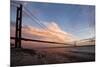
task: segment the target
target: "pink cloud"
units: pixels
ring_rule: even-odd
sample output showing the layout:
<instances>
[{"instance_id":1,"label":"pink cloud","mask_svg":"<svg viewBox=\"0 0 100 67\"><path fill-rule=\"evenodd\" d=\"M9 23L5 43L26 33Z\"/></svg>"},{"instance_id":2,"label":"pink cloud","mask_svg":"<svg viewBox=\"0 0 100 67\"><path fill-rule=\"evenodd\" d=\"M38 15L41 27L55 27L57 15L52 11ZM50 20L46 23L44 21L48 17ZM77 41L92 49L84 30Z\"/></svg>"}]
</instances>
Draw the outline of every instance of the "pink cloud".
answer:
<instances>
[{"instance_id":1,"label":"pink cloud","mask_svg":"<svg viewBox=\"0 0 100 67\"><path fill-rule=\"evenodd\" d=\"M70 42L78 39L73 36L73 35L62 30L61 29L55 22L50 22L52 23L47 24L46 28L47 27L46 29L41 29L30 26L23 26L22 31L22 36L25 37L33 39L45 40L46 41L60 42L65 43ZM15 27L13 26L11 26L11 36L15 36Z\"/></svg>"},{"instance_id":2,"label":"pink cloud","mask_svg":"<svg viewBox=\"0 0 100 67\"><path fill-rule=\"evenodd\" d=\"M34 39L46 41L50 41L62 43L69 43L75 40L77 40L77 38L73 35L67 32L63 31L60 27L61 26L58 26L55 22L51 22L47 24L46 25L45 23L46 27L45 29L42 29L34 27L27 25L22 25L22 37L32 39ZM61 47L59 46L65 46L67 45L57 44L46 43L38 42L24 41L22 41L22 47L27 48L35 48L39 47L37 48L42 47L57 47L55 46L59 47L57 46ZM15 35L15 24L11 24L10 33L10 34L13 38ZM10 42L14 44L16 42L14 40L10 40L12 41Z\"/></svg>"}]
</instances>

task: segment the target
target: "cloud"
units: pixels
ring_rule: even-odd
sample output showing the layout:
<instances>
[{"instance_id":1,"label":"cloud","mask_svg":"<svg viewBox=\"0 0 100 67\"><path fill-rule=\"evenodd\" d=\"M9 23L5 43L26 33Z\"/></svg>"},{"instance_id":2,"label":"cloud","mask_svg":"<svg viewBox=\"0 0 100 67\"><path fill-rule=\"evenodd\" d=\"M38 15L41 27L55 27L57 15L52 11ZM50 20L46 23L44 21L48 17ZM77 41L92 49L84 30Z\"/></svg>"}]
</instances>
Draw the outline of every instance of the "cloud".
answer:
<instances>
[{"instance_id":1,"label":"cloud","mask_svg":"<svg viewBox=\"0 0 100 67\"><path fill-rule=\"evenodd\" d=\"M59 42L67 42L74 41L76 38L71 34L64 31L59 27L61 26L58 26L55 22L51 22L51 23L47 25L47 27L50 33L52 33Z\"/></svg>"},{"instance_id":2,"label":"cloud","mask_svg":"<svg viewBox=\"0 0 100 67\"><path fill-rule=\"evenodd\" d=\"M22 37L31 38L32 39L36 39L48 41L58 42L67 43L75 40L78 38L76 38L71 34L64 31L59 27L61 26L58 26L55 22L51 22L47 24L46 23L46 28L44 29L42 29L34 27L27 25L23 25L22 32ZM11 26L11 36L15 36L15 28L13 23ZM13 25L13 26L12 27L12 25Z\"/></svg>"}]
</instances>

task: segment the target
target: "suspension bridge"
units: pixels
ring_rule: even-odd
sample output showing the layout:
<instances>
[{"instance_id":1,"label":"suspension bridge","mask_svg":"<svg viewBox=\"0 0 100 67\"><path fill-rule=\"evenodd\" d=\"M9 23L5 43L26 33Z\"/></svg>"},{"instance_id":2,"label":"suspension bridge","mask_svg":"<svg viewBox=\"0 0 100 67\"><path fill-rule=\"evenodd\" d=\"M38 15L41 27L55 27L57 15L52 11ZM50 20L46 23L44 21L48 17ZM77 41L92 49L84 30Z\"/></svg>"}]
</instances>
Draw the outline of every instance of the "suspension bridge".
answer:
<instances>
[{"instance_id":1,"label":"suspension bridge","mask_svg":"<svg viewBox=\"0 0 100 67\"><path fill-rule=\"evenodd\" d=\"M35 23L39 25L40 28L41 26L41 28L49 33L51 33L55 35L57 34L53 32L48 30L47 26L46 25L41 23L40 19L36 16L27 8L22 4L20 3L18 3L14 1L12 1L11 3L11 7L12 5L15 9L16 7L16 18L15 33L15 37L12 37L11 35L10 39L15 40L14 48L11 49L11 66L20 66L24 65L37 64L42 64L57 63L66 63L64 62L68 63L71 62L69 63L73 62L90 61L94 61L95 59L95 47L94 45L90 46L92 45L78 46L77 43L79 41L74 41L70 43L65 43L52 41L48 41L35 39L31 39L22 37L22 28L23 28L22 26L23 22L22 24L23 13L25 13L28 17L30 19L35 22L32 23ZM22 45L22 41L28 41L40 43L58 44L64 45L62 46L43 47L39 47L39 49L38 51L36 47L37 52L36 50L35 52L35 49L24 49L26 48L22 49L14 49L17 48L23 48ZM95 40L91 39L83 39L85 40L80 40L79 43L80 41L95 42ZM46 51L43 51L45 50L44 48L48 49L46 53ZM56 38L59 38L57 35ZM50 54L48 51L50 50ZM61 32L56 32L59 33ZM51 49L49 49L50 47ZM41 50L42 48L43 50ZM55 51L52 51L53 50ZM56 51L57 50L59 51Z\"/></svg>"},{"instance_id":2,"label":"suspension bridge","mask_svg":"<svg viewBox=\"0 0 100 67\"><path fill-rule=\"evenodd\" d=\"M22 17L23 13L27 14L28 17L33 21L35 21L32 23L36 22L34 23L38 24L43 30L47 31L48 33L52 33L55 35L57 34L52 32L53 31L50 31L48 32L48 30L47 26L44 24L42 24L38 17L37 17L27 8L22 4L14 2L11 2L11 5L15 7L17 9L16 12L16 32L15 30L16 34L15 32L15 37L10 37L10 39L14 39L15 41L15 48L21 48L21 42L22 40L26 41L30 41L39 42L46 43L59 44L68 45L66 46L70 45L68 46L72 45L70 46L74 45L75 46L77 45L75 43L77 42L72 42L75 44L63 43L58 42L44 41L34 39L22 38L22 19L23 15ZM58 36L55 37L60 38ZM59 33L61 32L56 32ZM26 11L25 12L25 10L26 10Z\"/></svg>"}]
</instances>

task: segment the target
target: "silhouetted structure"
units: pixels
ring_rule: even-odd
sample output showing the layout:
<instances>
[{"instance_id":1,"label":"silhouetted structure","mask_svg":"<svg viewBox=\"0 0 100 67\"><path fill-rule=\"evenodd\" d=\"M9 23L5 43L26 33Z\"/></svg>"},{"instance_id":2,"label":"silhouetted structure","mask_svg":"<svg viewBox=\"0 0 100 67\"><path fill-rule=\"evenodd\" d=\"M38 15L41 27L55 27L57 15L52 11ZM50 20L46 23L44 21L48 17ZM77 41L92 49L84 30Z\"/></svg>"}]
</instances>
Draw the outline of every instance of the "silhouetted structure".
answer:
<instances>
[{"instance_id":1,"label":"silhouetted structure","mask_svg":"<svg viewBox=\"0 0 100 67\"><path fill-rule=\"evenodd\" d=\"M21 48L21 34L22 22L22 6L21 3L19 7L17 7L16 22L16 32L15 37L16 35L15 44L15 48Z\"/></svg>"}]
</instances>

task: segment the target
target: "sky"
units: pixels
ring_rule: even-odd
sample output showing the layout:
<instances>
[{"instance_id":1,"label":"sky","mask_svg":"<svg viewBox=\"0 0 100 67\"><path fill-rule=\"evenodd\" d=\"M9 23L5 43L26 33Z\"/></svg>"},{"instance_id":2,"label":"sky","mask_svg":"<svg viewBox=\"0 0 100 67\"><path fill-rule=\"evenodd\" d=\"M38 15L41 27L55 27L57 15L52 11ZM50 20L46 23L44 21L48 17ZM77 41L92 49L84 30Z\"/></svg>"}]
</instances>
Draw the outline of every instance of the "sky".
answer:
<instances>
[{"instance_id":1,"label":"sky","mask_svg":"<svg viewBox=\"0 0 100 67\"><path fill-rule=\"evenodd\" d=\"M91 5L82 5L66 4L49 3L32 2L20 1L21 2L17 2L15 3L19 3L23 4L24 8L23 6L22 24L23 26L22 33L23 37L32 38L34 38L43 40L47 40L52 41L53 38L53 41L69 42L75 40L79 39L83 39L95 37L95 6ZM11 14L10 18L11 22L11 36L15 35L14 31L15 31L16 14L16 6L15 8L16 4L18 7L18 4L12 3L11 4L11 11L10 15ZM30 19L28 15L26 14L29 13L26 9L27 8L33 15L31 15L37 22L34 21ZM36 17L40 20L39 21L37 20L32 16L34 15ZM40 23L37 23L38 21Z\"/></svg>"}]
</instances>

